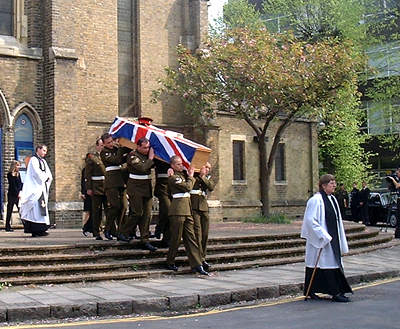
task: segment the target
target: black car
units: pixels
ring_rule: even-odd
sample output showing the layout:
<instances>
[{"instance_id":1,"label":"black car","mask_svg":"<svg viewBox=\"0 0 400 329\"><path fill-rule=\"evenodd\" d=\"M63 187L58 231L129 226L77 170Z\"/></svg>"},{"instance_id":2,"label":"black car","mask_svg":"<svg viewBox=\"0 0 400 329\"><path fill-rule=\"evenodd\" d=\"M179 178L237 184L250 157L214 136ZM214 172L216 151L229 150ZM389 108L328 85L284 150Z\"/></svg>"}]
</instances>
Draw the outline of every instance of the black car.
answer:
<instances>
[{"instance_id":1,"label":"black car","mask_svg":"<svg viewBox=\"0 0 400 329\"><path fill-rule=\"evenodd\" d=\"M396 217L397 209L397 194L392 192L384 191L386 192L371 192L370 194L368 203L369 207L369 220L371 225L375 225L379 222L382 223L386 223L391 226L395 227L397 223L397 215Z\"/></svg>"},{"instance_id":2,"label":"black car","mask_svg":"<svg viewBox=\"0 0 400 329\"><path fill-rule=\"evenodd\" d=\"M397 222L397 193L392 193L387 190L384 191L375 191L370 193L368 204L369 206L369 220L371 225L375 225L378 223L388 224L390 226L395 227ZM356 220L352 216L350 208L346 208L345 213L344 219L349 220ZM350 197L350 205L351 203L351 195Z\"/></svg>"}]
</instances>

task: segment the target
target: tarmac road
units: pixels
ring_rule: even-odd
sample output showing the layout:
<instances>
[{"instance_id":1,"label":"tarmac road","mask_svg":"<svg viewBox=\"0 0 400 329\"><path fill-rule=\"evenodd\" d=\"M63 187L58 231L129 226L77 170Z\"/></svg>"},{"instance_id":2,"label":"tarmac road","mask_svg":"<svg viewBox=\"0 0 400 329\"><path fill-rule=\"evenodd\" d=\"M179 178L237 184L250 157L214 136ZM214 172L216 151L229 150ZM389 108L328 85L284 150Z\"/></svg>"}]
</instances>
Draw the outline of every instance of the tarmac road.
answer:
<instances>
[{"instance_id":1,"label":"tarmac road","mask_svg":"<svg viewBox=\"0 0 400 329\"><path fill-rule=\"evenodd\" d=\"M208 312L186 315L164 317L160 316L89 321L70 324L65 323L52 325L28 325L4 327L10 329L40 328L45 329L65 328L70 329L125 329L130 328L153 329L165 328L188 329L204 329L208 328L217 329L260 329L271 328L275 329L318 328L375 329L400 328L400 277L388 280L381 281L363 286L356 287L350 303L333 303L328 297L322 301L304 301L302 296L282 300L268 301L260 304L242 306L226 309L213 310Z\"/></svg>"}]
</instances>

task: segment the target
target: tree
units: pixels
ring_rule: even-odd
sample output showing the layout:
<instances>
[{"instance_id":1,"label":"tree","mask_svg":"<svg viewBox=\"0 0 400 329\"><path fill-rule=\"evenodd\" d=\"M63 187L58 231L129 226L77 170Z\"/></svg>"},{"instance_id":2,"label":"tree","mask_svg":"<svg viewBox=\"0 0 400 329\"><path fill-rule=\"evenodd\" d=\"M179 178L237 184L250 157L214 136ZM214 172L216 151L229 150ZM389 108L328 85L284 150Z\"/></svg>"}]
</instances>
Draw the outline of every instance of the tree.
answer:
<instances>
[{"instance_id":1,"label":"tree","mask_svg":"<svg viewBox=\"0 0 400 329\"><path fill-rule=\"evenodd\" d=\"M178 46L178 68L166 68L166 77L160 80L161 88L154 92L155 100L163 94L179 96L190 114L204 118L213 118L220 112L225 112L245 121L254 131L257 137L259 154L260 189L263 215L268 215L270 210L269 183L276 151L282 134L295 120L309 116L317 116L321 109L325 108L334 102L336 95L344 85L353 85L361 64L360 58L353 54L351 44L334 38L320 41L310 44L295 38L293 34L287 33L272 35L265 29L227 29L224 34L216 35L209 39L202 50L193 55L182 46ZM267 132L272 141L271 149L267 155L265 140ZM274 131L271 126L274 122L278 125Z\"/></svg>"},{"instance_id":2,"label":"tree","mask_svg":"<svg viewBox=\"0 0 400 329\"><path fill-rule=\"evenodd\" d=\"M352 50L367 61L366 51L372 44L376 43L378 38L368 33L373 27L373 21L366 18L366 14L375 10L371 7L377 4L372 1L345 0L263 0L263 12L271 14L275 17L283 15L283 22L288 29L292 29L297 37L308 42L313 42L335 36L341 40L351 40L354 46ZM366 79L365 71L360 70L358 81L350 88L346 88L339 93L334 106L330 106L328 111L321 112L321 119L325 124L325 128L319 134L320 161L324 164L320 174L327 172L335 174L337 180L345 183L346 187L350 189L352 182L365 179L368 174L367 169L371 167L368 163L370 153L363 151L363 145L370 136L360 131L360 127L365 121L365 111L360 110L362 93L357 92L357 88L363 84ZM267 20L267 26L274 28L272 24Z\"/></svg>"}]
</instances>

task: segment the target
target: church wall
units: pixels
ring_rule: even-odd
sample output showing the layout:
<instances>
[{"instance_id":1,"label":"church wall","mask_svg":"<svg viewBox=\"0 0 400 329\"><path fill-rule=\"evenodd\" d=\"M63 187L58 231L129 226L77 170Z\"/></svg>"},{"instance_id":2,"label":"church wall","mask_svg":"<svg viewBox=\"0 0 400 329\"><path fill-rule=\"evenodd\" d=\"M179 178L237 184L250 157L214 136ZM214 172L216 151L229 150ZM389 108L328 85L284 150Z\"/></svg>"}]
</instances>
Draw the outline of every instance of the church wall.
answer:
<instances>
[{"instance_id":1,"label":"church wall","mask_svg":"<svg viewBox=\"0 0 400 329\"><path fill-rule=\"evenodd\" d=\"M220 116L217 121L217 125L220 129L219 133L218 154L218 171L213 175L218 177L218 193L222 208L223 217L231 218L246 217L259 214L261 209L258 158L259 160L257 144L254 140L255 133L244 121L225 116ZM275 178L275 167L273 167L270 182L271 213L283 212L290 216L298 216L303 212L306 201L315 188L318 172L316 167L317 145L315 124L308 122L295 122L286 131L281 140L285 145L285 162L286 180L277 182ZM245 181L233 181L233 157L232 144L233 140L245 141ZM269 152L272 145L272 134L267 134L267 152ZM272 126L271 131L275 130L277 126Z\"/></svg>"},{"instance_id":2,"label":"church wall","mask_svg":"<svg viewBox=\"0 0 400 329\"><path fill-rule=\"evenodd\" d=\"M48 161L55 177L51 192L51 217L58 227L80 227L83 203L79 197L81 171L84 157L88 151L93 151L95 138L107 130L114 118L119 113L118 88L118 73L124 65L118 66L118 0L45 0L41 1L25 0L28 30L27 43L29 48L17 47L12 54L2 52L0 44L0 90L4 93L11 111L20 103L27 102L32 106L40 117L42 129L36 126L34 141L48 143L49 150ZM158 87L157 81L163 74L165 66L176 66L175 49L179 41L194 50L198 47L207 31L207 0L137 0L132 8L133 31L138 33L132 36L133 44L132 54L139 56L128 62L126 70L134 70L132 88L124 90L133 90L142 116L150 116L157 125L174 130L184 132L186 137L191 138L212 148L210 160L213 166L213 176L218 182L215 190L210 196L211 214L214 219L239 217L259 209L258 171L257 148L253 140L254 134L246 124L229 117L219 117L212 126L192 129L190 117L184 115L180 102L174 98L151 104L151 92ZM296 123L283 137L287 146L287 184L271 184L272 209L278 211L282 209L295 213L303 206L311 186L318 174L317 168L309 163L317 164L316 130L307 123ZM232 135L244 136L246 143L246 184L232 184ZM13 133L11 129L4 135L3 174L13 157ZM292 173L293 163L297 164L296 171Z\"/></svg>"}]
</instances>

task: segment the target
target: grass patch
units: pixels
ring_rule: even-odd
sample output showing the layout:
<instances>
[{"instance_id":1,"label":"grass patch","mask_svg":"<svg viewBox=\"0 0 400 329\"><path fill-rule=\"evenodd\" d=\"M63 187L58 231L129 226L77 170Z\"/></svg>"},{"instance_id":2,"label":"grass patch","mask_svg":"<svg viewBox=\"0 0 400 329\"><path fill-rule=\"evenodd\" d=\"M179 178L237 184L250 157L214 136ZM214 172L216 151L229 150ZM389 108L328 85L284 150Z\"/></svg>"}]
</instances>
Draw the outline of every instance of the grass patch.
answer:
<instances>
[{"instance_id":1,"label":"grass patch","mask_svg":"<svg viewBox=\"0 0 400 329\"><path fill-rule=\"evenodd\" d=\"M291 224L292 220L283 214L271 214L271 215L267 217L259 215L257 215L250 217L245 218L241 221L246 222L256 223L267 224Z\"/></svg>"}]
</instances>

